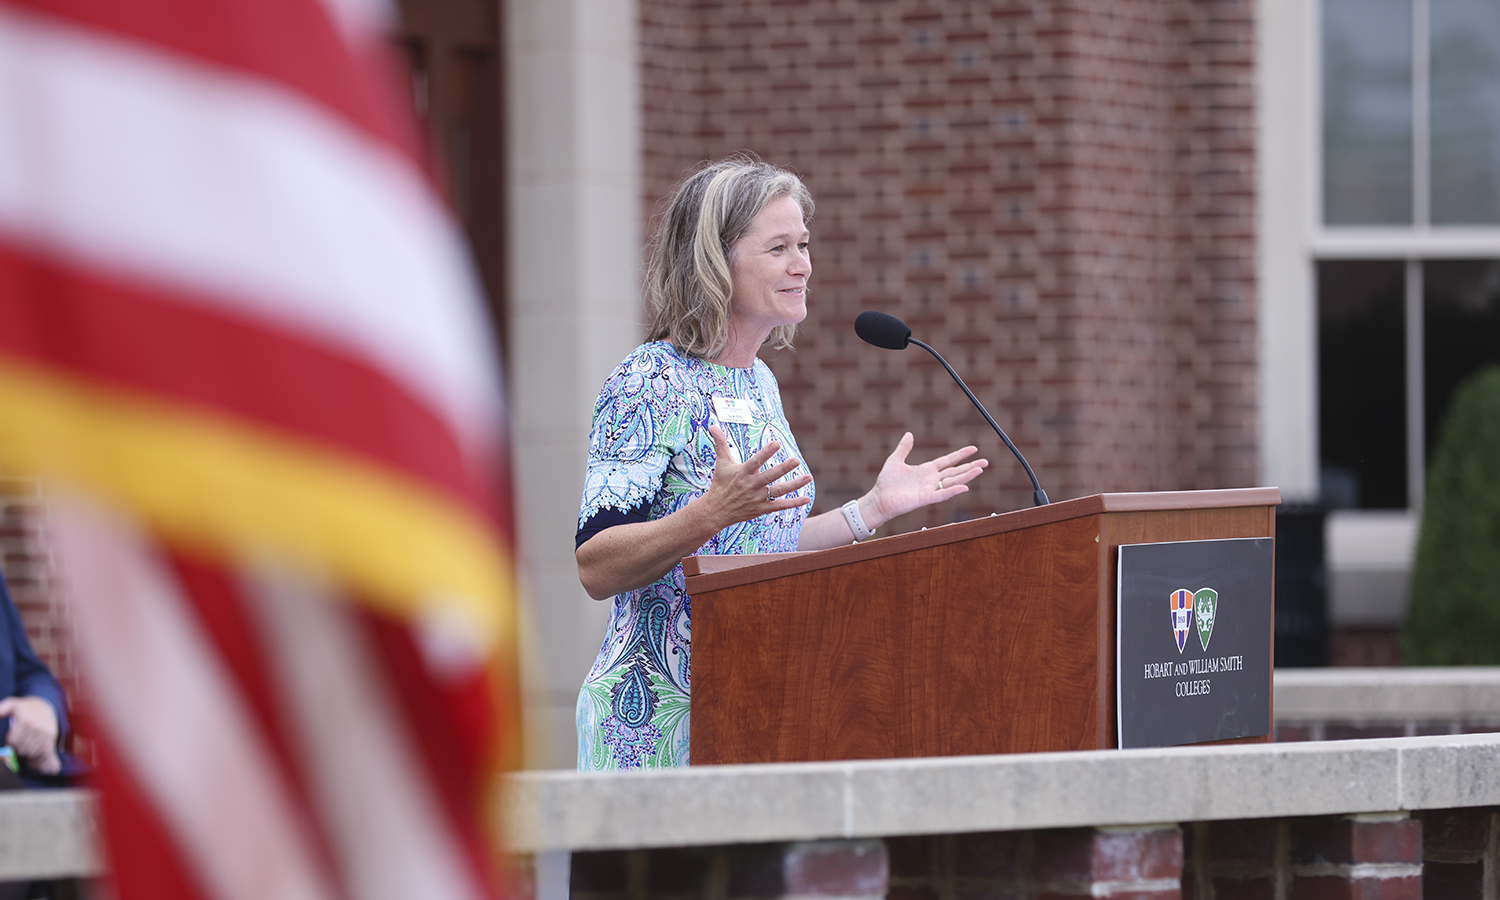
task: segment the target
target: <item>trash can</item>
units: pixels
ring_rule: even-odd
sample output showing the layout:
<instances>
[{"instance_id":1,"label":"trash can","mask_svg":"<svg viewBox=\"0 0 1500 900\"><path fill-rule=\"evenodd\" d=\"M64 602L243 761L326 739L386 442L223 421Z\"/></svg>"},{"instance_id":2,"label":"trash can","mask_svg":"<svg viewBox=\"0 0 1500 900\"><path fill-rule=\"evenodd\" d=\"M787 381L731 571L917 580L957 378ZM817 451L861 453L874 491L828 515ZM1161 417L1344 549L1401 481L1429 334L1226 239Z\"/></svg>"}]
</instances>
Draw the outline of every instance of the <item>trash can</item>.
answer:
<instances>
[{"instance_id":1,"label":"trash can","mask_svg":"<svg viewBox=\"0 0 1500 900\"><path fill-rule=\"evenodd\" d=\"M1326 510L1323 506L1290 504L1280 506L1276 512L1274 662L1275 667L1312 667L1329 665L1330 636L1327 607L1327 576L1324 534Z\"/></svg>"}]
</instances>

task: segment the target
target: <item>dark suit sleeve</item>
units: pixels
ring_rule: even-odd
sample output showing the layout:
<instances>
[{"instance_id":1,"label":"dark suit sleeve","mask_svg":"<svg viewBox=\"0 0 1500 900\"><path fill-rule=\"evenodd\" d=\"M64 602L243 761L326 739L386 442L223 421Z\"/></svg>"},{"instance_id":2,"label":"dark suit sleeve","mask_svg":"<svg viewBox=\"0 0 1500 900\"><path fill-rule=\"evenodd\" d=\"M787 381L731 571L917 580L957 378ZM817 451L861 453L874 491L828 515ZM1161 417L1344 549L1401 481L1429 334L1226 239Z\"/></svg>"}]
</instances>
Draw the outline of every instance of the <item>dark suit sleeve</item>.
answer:
<instances>
[{"instance_id":1,"label":"dark suit sleeve","mask_svg":"<svg viewBox=\"0 0 1500 900\"><path fill-rule=\"evenodd\" d=\"M59 746L63 746L69 729L66 699L60 684L43 662L38 658L31 646L18 611L9 594L3 579L0 575L0 601L10 637L10 650L15 665L15 684L12 696L35 696L47 700L56 712L59 725Z\"/></svg>"}]
</instances>

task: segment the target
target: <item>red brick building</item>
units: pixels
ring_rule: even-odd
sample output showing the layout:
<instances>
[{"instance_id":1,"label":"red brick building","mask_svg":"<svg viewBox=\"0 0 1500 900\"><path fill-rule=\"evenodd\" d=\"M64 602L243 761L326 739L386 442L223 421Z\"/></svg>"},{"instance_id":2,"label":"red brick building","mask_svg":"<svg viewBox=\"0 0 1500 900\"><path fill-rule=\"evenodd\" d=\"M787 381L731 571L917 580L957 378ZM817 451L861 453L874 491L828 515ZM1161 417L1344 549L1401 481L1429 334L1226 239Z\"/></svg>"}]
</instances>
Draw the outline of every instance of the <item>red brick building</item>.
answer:
<instances>
[{"instance_id":1,"label":"red brick building","mask_svg":"<svg viewBox=\"0 0 1500 900\"><path fill-rule=\"evenodd\" d=\"M602 378L641 336L640 249L661 200L694 164L744 150L800 172L817 198L809 311L794 352L768 353L800 446L819 482L819 511L865 491L904 428L915 432L919 457L974 442L994 465L960 500L906 516L888 530L906 530L1030 505L1031 488L1023 472L938 364L918 348L897 354L860 343L851 323L866 308L895 314L947 356L1023 451L1054 500L1103 491L1215 488L1265 483L1257 245L1257 6L1248 2L932 2L928 0L640 0L614 3L513 3L502 20L507 64L508 332L524 554L536 627L529 689L537 758L566 765L576 685L596 650L606 610L580 593L570 551L589 411Z\"/></svg>"},{"instance_id":2,"label":"red brick building","mask_svg":"<svg viewBox=\"0 0 1500 900\"><path fill-rule=\"evenodd\" d=\"M1031 461L1047 491L1057 499L1100 491L1230 487L1254 484L1257 472L1254 229L1254 25L1251 3L1144 2L1111 4L816 0L806 3L641 1L642 183L648 213L692 164L745 149L802 173L817 200L810 310L795 352L769 355L801 445L819 478L821 509L863 493L904 427L916 432L919 454L973 441L996 465L957 506L935 508L896 523L901 530L1030 504L1031 489L1025 475L941 367L920 349L898 354L864 345L852 334L852 320L864 308L894 313L948 357Z\"/></svg>"},{"instance_id":3,"label":"red brick building","mask_svg":"<svg viewBox=\"0 0 1500 900\"><path fill-rule=\"evenodd\" d=\"M532 762L569 766L575 693L602 637L607 609L579 587L572 549L591 407L602 379L642 336L641 247L658 203L692 165L745 149L802 173L817 200L809 314L794 352L767 354L826 510L864 491L904 428L916 433L918 457L974 442L994 465L967 496L894 522L893 532L1029 505L1030 483L942 369L917 347L897 354L860 343L851 322L865 308L897 314L949 358L1024 452L1053 500L1101 492L1277 485L1288 502L1327 500L1330 618L1336 633L1381 635L1386 652L1344 659L1387 662L1402 618L1430 440L1457 375L1500 357L1500 128L1500 16L1494 0L991 0L401 0L414 97L472 242L506 348L522 572L530 613L523 642Z\"/></svg>"}]
</instances>

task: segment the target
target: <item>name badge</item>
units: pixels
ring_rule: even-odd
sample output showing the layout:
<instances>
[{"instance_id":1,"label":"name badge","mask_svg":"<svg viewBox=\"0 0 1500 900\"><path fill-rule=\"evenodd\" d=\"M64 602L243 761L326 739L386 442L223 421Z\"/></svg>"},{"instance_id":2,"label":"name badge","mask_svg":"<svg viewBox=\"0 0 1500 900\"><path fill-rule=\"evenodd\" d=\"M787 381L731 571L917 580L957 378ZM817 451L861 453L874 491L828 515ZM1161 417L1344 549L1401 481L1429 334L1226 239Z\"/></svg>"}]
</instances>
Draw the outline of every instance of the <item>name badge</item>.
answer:
<instances>
[{"instance_id":1,"label":"name badge","mask_svg":"<svg viewBox=\"0 0 1500 900\"><path fill-rule=\"evenodd\" d=\"M724 423L740 424L747 425L753 424L753 418L751 404L746 400L736 398L715 396L711 399L719 420Z\"/></svg>"}]
</instances>

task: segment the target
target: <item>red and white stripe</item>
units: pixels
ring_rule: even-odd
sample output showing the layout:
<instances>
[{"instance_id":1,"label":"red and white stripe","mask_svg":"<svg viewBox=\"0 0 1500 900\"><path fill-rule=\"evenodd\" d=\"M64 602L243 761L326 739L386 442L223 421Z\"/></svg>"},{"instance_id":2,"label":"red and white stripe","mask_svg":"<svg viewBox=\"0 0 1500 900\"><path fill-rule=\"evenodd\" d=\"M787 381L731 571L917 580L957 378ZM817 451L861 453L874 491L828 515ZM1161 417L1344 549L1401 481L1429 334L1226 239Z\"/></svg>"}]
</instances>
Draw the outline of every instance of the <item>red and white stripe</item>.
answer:
<instances>
[{"instance_id":1,"label":"red and white stripe","mask_svg":"<svg viewBox=\"0 0 1500 900\"><path fill-rule=\"evenodd\" d=\"M240 900L280 897L290 900L330 900L341 896L338 880L318 856L309 818L276 763L276 758L234 679L192 613L193 606L154 544L122 518L77 501L54 510L57 549L73 600L78 657L98 724L120 762L150 798L202 884L205 897Z\"/></svg>"},{"instance_id":2,"label":"red and white stripe","mask_svg":"<svg viewBox=\"0 0 1500 900\"><path fill-rule=\"evenodd\" d=\"M148 43L0 3L0 193L0 240L117 282L169 292L175 301L297 334L377 367L438 414L471 454L492 450L500 407L493 350L458 232L412 158L383 136L374 136L345 114L276 80L199 58L168 53Z\"/></svg>"},{"instance_id":3,"label":"red and white stripe","mask_svg":"<svg viewBox=\"0 0 1500 900\"><path fill-rule=\"evenodd\" d=\"M342 898L484 897L461 833L427 787L409 728L391 703L387 674L351 608L314 580L267 565L235 580L238 590L217 598L190 597L161 550L126 519L77 498L59 503L55 514L59 556L70 578L79 655L99 726L121 761L143 787L203 883L204 896L233 900ZM195 608L204 603L233 603L231 615L250 625L250 633L220 636L243 644L234 654L254 653L264 683L246 683L245 673L230 670ZM255 693L273 698L272 723L246 701ZM290 747L273 747L270 733L282 734Z\"/></svg>"}]
</instances>

